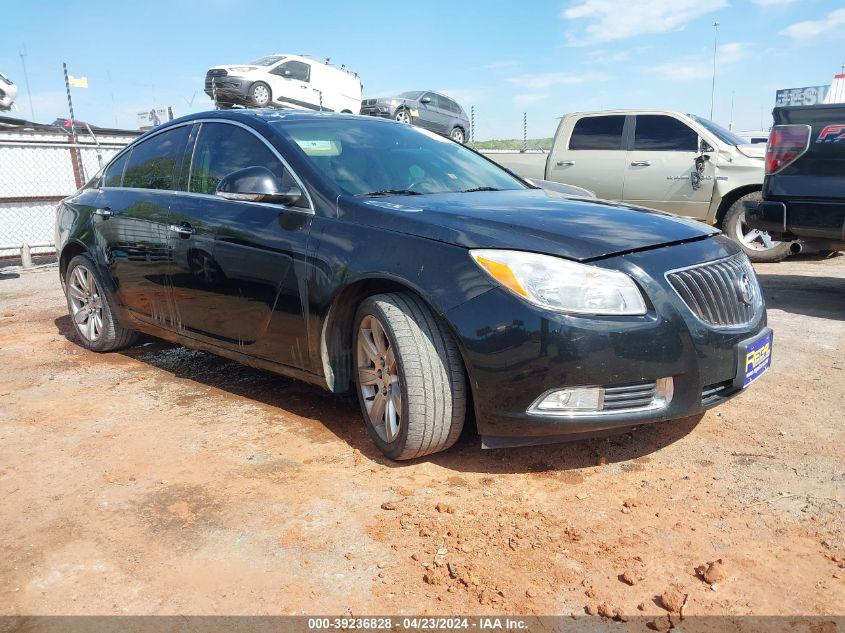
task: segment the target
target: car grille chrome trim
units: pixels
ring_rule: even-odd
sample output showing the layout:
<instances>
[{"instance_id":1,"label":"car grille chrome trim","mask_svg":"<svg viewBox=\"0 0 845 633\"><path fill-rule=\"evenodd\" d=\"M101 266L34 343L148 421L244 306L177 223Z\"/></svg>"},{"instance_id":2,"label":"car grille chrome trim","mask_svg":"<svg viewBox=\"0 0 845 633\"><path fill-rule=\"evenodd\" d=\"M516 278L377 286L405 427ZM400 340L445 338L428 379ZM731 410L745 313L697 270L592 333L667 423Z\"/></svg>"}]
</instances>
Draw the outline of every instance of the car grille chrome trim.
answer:
<instances>
[{"instance_id":1,"label":"car grille chrome trim","mask_svg":"<svg viewBox=\"0 0 845 633\"><path fill-rule=\"evenodd\" d=\"M713 328L739 328L749 325L758 316L763 303L761 289L755 273L747 257L742 253L738 253L733 256L667 272L666 278L675 291L698 320ZM743 300L743 287L751 292L750 303Z\"/></svg>"},{"instance_id":2,"label":"car grille chrome trim","mask_svg":"<svg viewBox=\"0 0 845 633\"><path fill-rule=\"evenodd\" d=\"M701 401L703 406L707 407L717 403L736 392L736 389L733 388L733 380L728 380L723 382L705 386L702 391Z\"/></svg>"}]
</instances>

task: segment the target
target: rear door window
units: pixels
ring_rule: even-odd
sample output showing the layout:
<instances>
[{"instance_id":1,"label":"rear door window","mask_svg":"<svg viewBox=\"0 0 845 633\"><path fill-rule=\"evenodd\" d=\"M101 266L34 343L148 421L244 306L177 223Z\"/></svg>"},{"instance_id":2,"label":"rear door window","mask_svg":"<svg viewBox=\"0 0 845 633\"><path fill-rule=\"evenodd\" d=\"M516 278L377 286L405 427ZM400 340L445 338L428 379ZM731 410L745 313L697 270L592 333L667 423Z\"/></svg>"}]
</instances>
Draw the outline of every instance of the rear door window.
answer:
<instances>
[{"instance_id":1,"label":"rear door window","mask_svg":"<svg viewBox=\"0 0 845 633\"><path fill-rule=\"evenodd\" d=\"M672 117L663 115L637 115L636 120L633 150L694 152L698 151L698 134L684 123Z\"/></svg>"},{"instance_id":2,"label":"rear door window","mask_svg":"<svg viewBox=\"0 0 845 633\"><path fill-rule=\"evenodd\" d=\"M123 178L123 187L165 190L177 190L176 182L190 127L185 124L154 136L135 145L127 162Z\"/></svg>"},{"instance_id":3,"label":"rear door window","mask_svg":"<svg viewBox=\"0 0 845 633\"><path fill-rule=\"evenodd\" d=\"M123 175L127 161L131 153L131 149L123 154L106 169L103 181L103 187L121 187L122 185Z\"/></svg>"},{"instance_id":4,"label":"rear door window","mask_svg":"<svg viewBox=\"0 0 845 633\"><path fill-rule=\"evenodd\" d=\"M579 119L574 126L569 145L569 150L623 150L623 132L625 121L625 115L606 115L586 117Z\"/></svg>"}]
</instances>

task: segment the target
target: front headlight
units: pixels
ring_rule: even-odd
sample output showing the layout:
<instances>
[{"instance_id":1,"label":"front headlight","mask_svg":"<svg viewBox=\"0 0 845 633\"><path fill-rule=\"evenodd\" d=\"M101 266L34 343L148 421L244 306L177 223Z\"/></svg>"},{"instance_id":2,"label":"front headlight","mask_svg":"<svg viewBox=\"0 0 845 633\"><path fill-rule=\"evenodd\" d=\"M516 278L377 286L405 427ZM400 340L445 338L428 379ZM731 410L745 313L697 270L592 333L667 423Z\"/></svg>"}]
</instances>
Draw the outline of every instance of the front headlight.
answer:
<instances>
[{"instance_id":1,"label":"front headlight","mask_svg":"<svg viewBox=\"0 0 845 633\"><path fill-rule=\"evenodd\" d=\"M489 275L513 293L541 307L556 311L589 315L642 315L646 313L645 301L639 289L628 275L599 267L577 263L551 256L519 251L499 250L471 250L470 254L476 263Z\"/></svg>"}]
</instances>

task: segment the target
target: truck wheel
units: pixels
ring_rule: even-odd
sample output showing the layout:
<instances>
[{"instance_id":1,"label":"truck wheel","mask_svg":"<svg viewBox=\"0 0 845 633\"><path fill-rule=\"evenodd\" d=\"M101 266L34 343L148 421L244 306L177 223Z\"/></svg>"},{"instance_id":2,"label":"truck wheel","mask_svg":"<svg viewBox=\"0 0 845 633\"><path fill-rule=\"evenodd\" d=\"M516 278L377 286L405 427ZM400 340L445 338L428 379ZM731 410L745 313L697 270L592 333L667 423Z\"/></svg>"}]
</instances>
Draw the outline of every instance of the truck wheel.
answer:
<instances>
[{"instance_id":1,"label":"truck wheel","mask_svg":"<svg viewBox=\"0 0 845 633\"><path fill-rule=\"evenodd\" d=\"M269 105L272 99L271 91L268 85L263 82L256 82L250 89L249 94L252 101L257 107L264 107Z\"/></svg>"},{"instance_id":2,"label":"truck wheel","mask_svg":"<svg viewBox=\"0 0 845 633\"><path fill-rule=\"evenodd\" d=\"M450 138L456 142L463 144L465 140L465 135L463 130L459 126L452 129L450 134Z\"/></svg>"},{"instance_id":3,"label":"truck wheel","mask_svg":"<svg viewBox=\"0 0 845 633\"><path fill-rule=\"evenodd\" d=\"M132 345L138 337L136 333L120 326L115 319L112 299L106 290L106 286L96 266L87 254L75 256L69 263L65 276L65 291L71 320L83 346L92 351L103 352L111 351Z\"/></svg>"},{"instance_id":4,"label":"truck wheel","mask_svg":"<svg viewBox=\"0 0 845 633\"><path fill-rule=\"evenodd\" d=\"M395 460L407 460L447 449L458 439L464 424L466 405L466 388L463 362L453 338L433 312L415 295L405 292L371 296L358 309L355 322L355 357L358 396L368 431L378 448L388 457Z\"/></svg>"},{"instance_id":5,"label":"truck wheel","mask_svg":"<svg viewBox=\"0 0 845 633\"><path fill-rule=\"evenodd\" d=\"M394 119L399 122L408 124L412 123L412 119L409 111L405 108L401 108L394 114Z\"/></svg>"},{"instance_id":6,"label":"truck wheel","mask_svg":"<svg viewBox=\"0 0 845 633\"><path fill-rule=\"evenodd\" d=\"M736 242L753 263L768 263L781 261L790 255L790 242L781 242L772 239L768 232L750 228L745 221L745 212L744 201L761 200L762 196L761 192L757 191L745 195L736 200L727 211L722 221L721 227L725 234Z\"/></svg>"}]
</instances>

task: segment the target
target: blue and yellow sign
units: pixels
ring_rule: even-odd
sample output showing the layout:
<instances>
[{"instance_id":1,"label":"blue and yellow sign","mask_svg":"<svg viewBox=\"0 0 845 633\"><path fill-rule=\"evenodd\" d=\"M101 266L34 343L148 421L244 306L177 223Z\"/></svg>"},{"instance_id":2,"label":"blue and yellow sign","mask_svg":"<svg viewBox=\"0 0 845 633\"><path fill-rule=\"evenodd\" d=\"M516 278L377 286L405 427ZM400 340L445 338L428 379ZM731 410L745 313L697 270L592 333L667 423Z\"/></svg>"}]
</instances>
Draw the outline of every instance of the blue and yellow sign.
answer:
<instances>
[{"instance_id":1,"label":"blue and yellow sign","mask_svg":"<svg viewBox=\"0 0 845 633\"><path fill-rule=\"evenodd\" d=\"M772 344L772 334L770 330L765 336L750 344L745 347L743 364L744 370L743 388L748 386L763 374L769 367L771 362Z\"/></svg>"}]
</instances>

